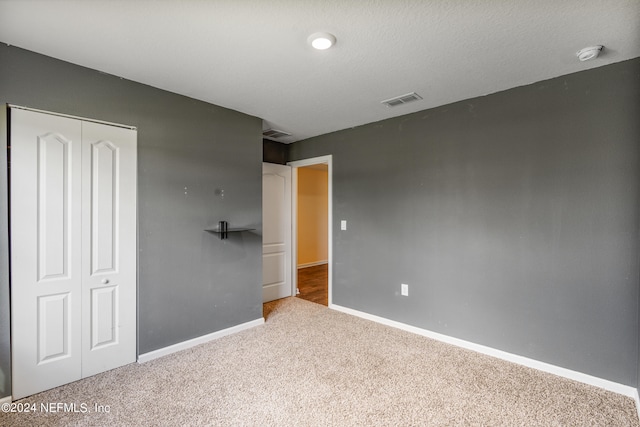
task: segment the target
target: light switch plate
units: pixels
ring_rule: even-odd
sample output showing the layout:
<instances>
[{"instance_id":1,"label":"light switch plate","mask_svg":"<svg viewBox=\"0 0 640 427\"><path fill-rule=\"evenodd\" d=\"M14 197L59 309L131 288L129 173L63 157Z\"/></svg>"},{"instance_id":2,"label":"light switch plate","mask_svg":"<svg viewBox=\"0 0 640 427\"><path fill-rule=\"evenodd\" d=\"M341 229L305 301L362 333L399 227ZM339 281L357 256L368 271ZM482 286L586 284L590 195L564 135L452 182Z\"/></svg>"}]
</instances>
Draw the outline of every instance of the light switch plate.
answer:
<instances>
[{"instance_id":1,"label":"light switch plate","mask_svg":"<svg viewBox=\"0 0 640 427\"><path fill-rule=\"evenodd\" d=\"M345 220L341 220L341 230L347 230L347 221Z\"/></svg>"}]
</instances>

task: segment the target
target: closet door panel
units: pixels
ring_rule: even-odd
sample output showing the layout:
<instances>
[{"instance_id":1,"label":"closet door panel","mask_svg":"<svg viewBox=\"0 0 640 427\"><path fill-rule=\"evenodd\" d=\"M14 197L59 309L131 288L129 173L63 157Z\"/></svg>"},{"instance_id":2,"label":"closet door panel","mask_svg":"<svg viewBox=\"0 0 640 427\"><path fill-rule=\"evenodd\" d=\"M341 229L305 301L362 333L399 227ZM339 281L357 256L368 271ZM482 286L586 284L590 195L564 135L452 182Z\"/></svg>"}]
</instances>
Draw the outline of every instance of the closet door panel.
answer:
<instances>
[{"instance_id":1,"label":"closet door panel","mask_svg":"<svg viewBox=\"0 0 640 427\"><path fill-rule=\"evenodd\" d=\"M82 375L87 376L136 361L136 142L137 136L134 130L83 121L83 199L86 203L83 213L83 246L88 249L83 252L83 321L87 326L83 331L83 356Z\"/></svg>"},{"instance_id":2,"label":"closet door panel","mask_svg":"<svg viewBox=\"0 0 640 427\"><path fill-rule=\"evenodd\" d=\"M81 208L81 122L72 119L29 111L11 109L11 185L11 268L13 381L12 396L16 399L79 379L81 375Z\"/></svg>"}]
</instances>

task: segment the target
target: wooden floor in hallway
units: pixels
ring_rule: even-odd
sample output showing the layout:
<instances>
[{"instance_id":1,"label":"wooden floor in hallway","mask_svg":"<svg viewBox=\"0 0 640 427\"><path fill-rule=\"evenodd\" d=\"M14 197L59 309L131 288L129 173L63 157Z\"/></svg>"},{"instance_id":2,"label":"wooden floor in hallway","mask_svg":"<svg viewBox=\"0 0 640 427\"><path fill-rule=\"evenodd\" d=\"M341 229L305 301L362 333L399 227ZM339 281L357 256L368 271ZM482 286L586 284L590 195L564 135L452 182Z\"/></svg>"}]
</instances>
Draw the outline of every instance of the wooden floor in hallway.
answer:
<instances>
[{"instance_id":1,"label":"wooden floor in hallway","mask_svg":"<svg viewBox=\"0 0 640 427\"><path fill-rule=\"evenodd\" d=\"M327 306L328 306L328 264L323 264L321 265L303 268L298 269L298 288L300 292L297 297L302 299Z\"/></svg>"}]
</instances>

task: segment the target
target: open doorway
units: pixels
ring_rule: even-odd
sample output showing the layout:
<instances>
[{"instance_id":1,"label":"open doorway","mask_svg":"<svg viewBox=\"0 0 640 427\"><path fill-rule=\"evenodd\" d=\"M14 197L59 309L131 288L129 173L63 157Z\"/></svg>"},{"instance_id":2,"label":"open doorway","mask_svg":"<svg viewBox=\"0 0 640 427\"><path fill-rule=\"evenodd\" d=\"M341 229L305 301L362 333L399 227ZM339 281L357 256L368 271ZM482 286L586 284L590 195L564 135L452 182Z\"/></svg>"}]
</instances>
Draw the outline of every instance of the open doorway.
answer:
<instances>
[{"instance_id":1,"label":"open doorway","mask_svg":"<svg viewBox=\"0 0 640 427\"><path fill-rule=\"evenodd\" d=\"M332 191L331 178L331 155L289 163L292 168L292 227L293 231L292 264L292 277L297 296L303 299L328 306L331 305L332 249L331 239L332 221L331 195Z\"/></svg>"},{"instance_id":2,"label":"open doorway","mask_svg":"<svg viewBox=\"0 0 640 427\"><path fill-rule=\"evenodd\" d=\"M297 296L306 300L327 306L328 301L328 167L325 163L296 168L297 182L297 226L294 232L297 237Z\"/></svg>"}]
</instances>

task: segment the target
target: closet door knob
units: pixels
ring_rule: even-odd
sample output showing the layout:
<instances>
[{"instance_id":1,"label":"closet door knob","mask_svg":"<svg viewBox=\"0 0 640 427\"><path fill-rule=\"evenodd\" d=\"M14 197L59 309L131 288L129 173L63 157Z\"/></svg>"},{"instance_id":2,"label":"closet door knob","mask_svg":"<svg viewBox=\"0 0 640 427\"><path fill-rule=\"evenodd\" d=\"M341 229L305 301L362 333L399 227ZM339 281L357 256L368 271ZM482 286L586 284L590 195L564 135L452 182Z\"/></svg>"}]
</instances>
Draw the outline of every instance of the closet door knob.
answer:
<instances>
[{"instance_id":1,"label":"closet door knob","mask_svg":"<svg viewBox=\"0 0 640 427\"><path fill-rule=\"evenodd\" d=\"M106 279L102 279L102 284L108 284L109 282L109 280L105 278Z\"/></svg>"}]
</instances>

